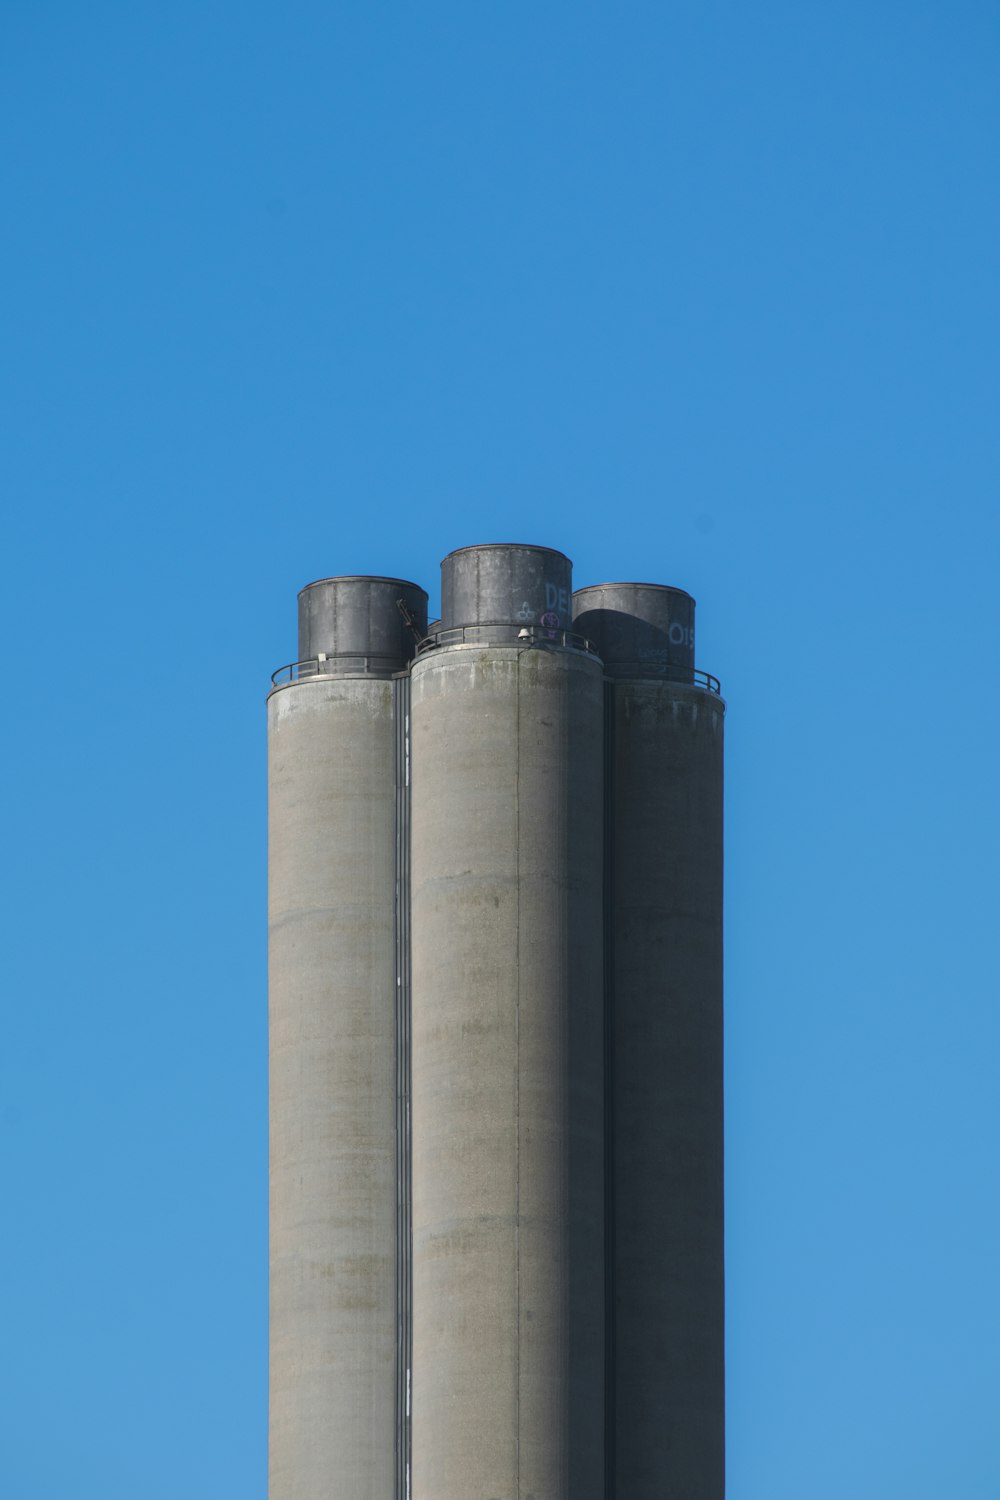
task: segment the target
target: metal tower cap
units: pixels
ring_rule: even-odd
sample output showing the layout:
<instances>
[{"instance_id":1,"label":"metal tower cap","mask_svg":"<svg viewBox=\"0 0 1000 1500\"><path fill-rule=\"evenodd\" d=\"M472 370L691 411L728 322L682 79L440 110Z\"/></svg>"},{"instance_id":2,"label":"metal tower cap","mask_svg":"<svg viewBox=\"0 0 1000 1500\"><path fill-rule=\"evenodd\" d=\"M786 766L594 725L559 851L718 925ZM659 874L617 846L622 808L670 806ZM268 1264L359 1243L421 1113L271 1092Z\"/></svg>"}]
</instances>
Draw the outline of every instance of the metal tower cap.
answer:
<instances>
[{"instance_id":1,"label":"metal tower cap","mask_svg":"<svg viewBox=\"0 0 1000 1500\"><path fill-rule=\"evenodd\" d=\"M695 667L695 599L684 590L663 584L623 582L593 585L575 591L573 628L593 641L610 676L671 676Z\"/></svg>"},{"instance_id":2,"label":"metal tower cap","mask_svg":"<svg viewBox=\"0 0 1000 1500\"><path fill-rule=\"evenodd\" d=\"M366 658L386 672L401 670L414 655L417 640L426 634L428 596L420 586L406 580L374 576L348 575L318 580L304 587L298 595L300 661L325 658Z\"/></svg>"},{"instance_id":3,"label":"metal tower cap","mask_svg":"<svg viewBox=\"0 0 1000 1500\"><path fill-rule=\"evenodd\" d=\"M536 625L555 630L566 630L570 627L572 602L572 562L565 554L553 548L517 543L491 543L460 548L448 554L442 562L442 627L448 629L472 625L500 624L522 626Z\"/></svg>"}]
</instances>

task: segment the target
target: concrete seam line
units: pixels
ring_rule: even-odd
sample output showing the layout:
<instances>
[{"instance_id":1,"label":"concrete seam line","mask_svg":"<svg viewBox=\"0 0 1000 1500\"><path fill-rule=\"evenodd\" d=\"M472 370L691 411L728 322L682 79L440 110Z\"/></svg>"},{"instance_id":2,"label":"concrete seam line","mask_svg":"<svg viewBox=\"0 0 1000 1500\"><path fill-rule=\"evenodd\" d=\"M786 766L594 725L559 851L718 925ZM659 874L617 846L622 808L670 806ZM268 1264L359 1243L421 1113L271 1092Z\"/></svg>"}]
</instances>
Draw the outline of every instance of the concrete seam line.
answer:
<instances>
[{"instance_id":1,"label":"concrete seam line","mask_svg":"<svg viewBox=\"0 0 1000 1500\"><path fill-rule=\"evenodd\" d=\"M615 1453L616 1431L616 1346L615 1317L616 1295L615 1262L616 1245L615 1226L614 1087L615 991L614 902L615 863L615 766L616 688L613 680L605 678L604 689L603 838L603 882L604 1074L604 1287L605 1297L604 1336L605 1498L614 1500L616 1485Z\"/></svg>"},{"instance_id":2,"label":"concrete seam line","mask_svg":"<svg viewBox=\"0 0 1000 1500\"><path fill-rule=\"evenodd\" d=\"M520 990L521 980L520 957L520 920L521 898L520 869L520 813L519 788L521 744L520 681L523 652L518 650L515 683L515 747L514 776L515 864L515 964L516 975L515 996L515 1261L516 1371L515 1426L516 1492L517 1500L521 1498L520 1460L521 1349L520 1186Z\"/></svg>"}]
</instances>

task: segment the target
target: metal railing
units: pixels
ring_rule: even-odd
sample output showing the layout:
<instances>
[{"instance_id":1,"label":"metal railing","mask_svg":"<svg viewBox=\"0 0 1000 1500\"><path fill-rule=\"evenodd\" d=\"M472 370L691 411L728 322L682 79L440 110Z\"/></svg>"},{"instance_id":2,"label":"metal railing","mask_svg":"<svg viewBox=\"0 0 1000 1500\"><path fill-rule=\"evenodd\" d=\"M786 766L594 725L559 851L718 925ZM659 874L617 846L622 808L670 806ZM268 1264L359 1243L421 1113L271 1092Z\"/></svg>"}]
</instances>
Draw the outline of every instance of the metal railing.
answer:
<instances>
[{"instance_id":1,"label":"metal railing","mask_svg":"<svg viewBox=\"0 0 1000 1500\"><path fill-rule=\"evenodd\" d=\"M607 677L614 679L664 680L699 687L721 697L721 684L718 678L704 670L688 666L646 659L638 659L631 661L612 662L606 667Z\"/></svg>"},{"instance_id":2,"label":"metal railing","mask_svg":"<svg viewBox=\"0 0 1000 1500\"><path fill-rule=\"evenodd\" d=\"M441 629L423 638L417 645L417 655L423 654L438 647L459 644L479 644L486 645L507 644L515 646L557 645L581 651L595 656L599 654L593 642L581 634L559 628L536 624L521 624L508 622L485 622Z\"/></svg>"},{"instance_id":3,"label":"metal railing","mask_svg":"<svg viewBox=\"0 0 1000 1500\"><path fill-rule=\"evenodd\" d=\"M481 624L452 627L436 631L417 643L417 656L422 655L439 647L457 644L504 644L529 646L554 644L572 648L600 658L600 650L593 641L579 633L535 624L522 626L511 622L485 622ZM652 653L630 661L615 661L606 664L606 676L616 679L633 678L670 681L695 686L721 697L721 684L717 677L701 669L660 660Z\"/></svg>"},{"instance_id":4,"label":"metal railing","mask_svg":"<svg viewBox=\"0 0 1000 1500\"><path fill-rule=\"evenodd\" d=\"M418 656L443 646L462 644L533 646L557 645L581 651L598 658L600 654L592 641L579 633L534 625L520 626L506 622L490 622L443 629L421 639L415 648ZM358 654L316 657L283 665L272 674L271 681L274 688L310 680L350 676L391 676L407 666L396 657ZM721 684L717 677L701 669L647 658L607 663L605 675L614 680L664 680L697 687L721 697Z\"/></svg>"},{"instance_id":5,"label":"metal railing","mask_svg":"<svg viewBox=\"0 0 1000 1500\"><path fill-rule=\"evenodd\" d=\"M347 675L374 675L389 676L406 665L396 658L377 655L321 655L313 658L286 664L275 671L271 677L272 686L277 687L318 678L339 677Z\"/></svg>"}]
</instances>

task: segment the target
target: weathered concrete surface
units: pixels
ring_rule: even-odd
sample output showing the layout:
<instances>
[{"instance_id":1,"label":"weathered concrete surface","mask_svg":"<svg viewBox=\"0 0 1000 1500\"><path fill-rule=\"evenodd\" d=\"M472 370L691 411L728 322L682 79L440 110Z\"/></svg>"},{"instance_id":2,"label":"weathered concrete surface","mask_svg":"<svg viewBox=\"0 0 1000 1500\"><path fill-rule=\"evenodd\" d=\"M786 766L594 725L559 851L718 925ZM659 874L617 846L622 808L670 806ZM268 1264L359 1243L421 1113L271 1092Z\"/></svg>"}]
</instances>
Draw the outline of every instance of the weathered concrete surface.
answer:
<instances>
[{"instance_id":1,"label":"weathered concrete surface","mask_svg":"<svg viewBox=\"0 0 1000 1500\"><path fill-rule=\"evenodd\" d=\"M602 672L595 660L562 651L459 647L432 652L412 669L413 1215L414 1249L413 1413L413 1500L600 1500L603 1489Z\"/></svg>"},{"instance_id":2,"label":"weathered concrete surface","mask_svg":"<svg viewBox=\"0 0 1000 1500\"><path fill-rule=\"evenodd\" d=\"M614 1123L616 1495L622 1500L722 1500L724 1493L724 1334L722 924L723 704L716 696L693 687L649 681L616 683L614 727Z\"/></svg>"},{"instance_id":3,"label":"weathered concrete surface","mask_svg":"<svg viewBox=\"0 0 1000 1500\"><path fill-rule=\"evenodd\" d=\"M392 683L372 678L306 682L274 692L268 701L269 757L270 1179L271 1201L270 1500L389 1500L393 1492L395 1367L394 970L393 944L394 826Z\"/></svg>"}]
</instances>

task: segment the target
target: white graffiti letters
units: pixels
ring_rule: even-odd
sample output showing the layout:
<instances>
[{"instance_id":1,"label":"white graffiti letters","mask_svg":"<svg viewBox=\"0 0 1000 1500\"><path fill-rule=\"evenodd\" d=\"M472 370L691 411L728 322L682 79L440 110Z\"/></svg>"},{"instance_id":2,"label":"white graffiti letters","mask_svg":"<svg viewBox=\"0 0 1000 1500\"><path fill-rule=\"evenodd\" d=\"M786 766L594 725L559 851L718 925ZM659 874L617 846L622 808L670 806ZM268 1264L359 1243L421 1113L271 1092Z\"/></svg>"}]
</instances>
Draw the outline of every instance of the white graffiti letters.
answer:
<instances>
[{"instance_id":1,"label":"white graffiti letters","mask_svg":"<svg viewBox=\"0 0 1000 1500\"><path fill-rule=\"evenodd\" d=\"M561 588L550 582L546 582L545 589L546 610L557 613L562 619L569 616L569 591L565 588Z\"/></svg>"}]
</instances>

